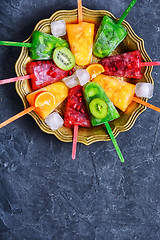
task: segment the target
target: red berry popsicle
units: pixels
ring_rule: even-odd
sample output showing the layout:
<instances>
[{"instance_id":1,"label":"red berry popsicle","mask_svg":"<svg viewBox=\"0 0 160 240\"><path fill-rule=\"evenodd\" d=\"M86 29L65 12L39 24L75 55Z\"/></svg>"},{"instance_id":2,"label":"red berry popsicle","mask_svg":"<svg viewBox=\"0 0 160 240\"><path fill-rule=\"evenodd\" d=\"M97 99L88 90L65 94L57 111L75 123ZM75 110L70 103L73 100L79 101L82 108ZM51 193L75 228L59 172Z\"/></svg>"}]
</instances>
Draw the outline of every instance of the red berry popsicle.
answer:
<instances>
[{"instance_id":1,"label":"red berry popsicle","mask_svg":"<svg viewBox=\"0 0 160 240\"><path fill-rule=\"evenodd\" d=\"M134 51L121 54L108 57L101 60L100 62L106 71L102 74L104 74L108 76L117 76L121 77L132 78L141 79L143 76L142 71L142 67L147 66L153 66L160 65L160 62L143 62L143 59L139 50Z\"/></svg>"},{"instance_id":2,"label":"red berry popsicle","mask_svg":"<svg viewBox=\"0 0 160 240\"><path fill-rule=\"evenodd\" d=\"M54 61L33 61L35 62L31 62L27 63L26 68L27 74L29 75L17 77L8 79L0 80L0 85L13 82L22 80L29 79L31 80L31 87L33 91L37 90L41 88L56 82L70 75L75 71L74 68L70 70L63 70L57 67L53 62Z\"/></svg>"},{"instance_id":3,"label":"red berry popsicle","mask_svg":"<svg viewBox=\"0 0 160 240\"><path fill-rule=\"evenodd\" d=\"M82 89L84 88L78 84L77 86L73 87L69 92L67 104L66 103L66 108L64 118L64 126L67 127L71 128L74 127L73 147L72 150L72 159L75 159L76 151L77 140L78 130L78 126L85 127L90 127L91 125L89 117L83 96Z\"/></svg>"},{"instance_id":4,"label":"red berry popsicle","mask_svg":"<svg viewBox=\"0 0 160 240\"><path fill-rule=\"evenodd\" d=\"M33 91L41 88L48 85L58 81L70 75L74 72L74 70L66 71L68 70L63 70L57 67L53 62L54 61L34 61L36 62L31 62L27 63L26 68L27 74L32 75L31 80L31 87Z\"/></svg>"},{"instance_id":5,"label":"red berry popsicle","mask_svg":"<svg viewBox=\"0 0 160 240\"><path fill-rule=\"evenodd\" d=\"M68 100L66 106L66 108L64 118L64 126L67 127L71 128L75 126L73 125L78 125L84 127L90 127L91 125L89 118L89 116L86 108L84 98L83 100L83 95L82 91L83 87L79 85L78 85L74 87L69 91Z\"/></svg>"}]
</instances>

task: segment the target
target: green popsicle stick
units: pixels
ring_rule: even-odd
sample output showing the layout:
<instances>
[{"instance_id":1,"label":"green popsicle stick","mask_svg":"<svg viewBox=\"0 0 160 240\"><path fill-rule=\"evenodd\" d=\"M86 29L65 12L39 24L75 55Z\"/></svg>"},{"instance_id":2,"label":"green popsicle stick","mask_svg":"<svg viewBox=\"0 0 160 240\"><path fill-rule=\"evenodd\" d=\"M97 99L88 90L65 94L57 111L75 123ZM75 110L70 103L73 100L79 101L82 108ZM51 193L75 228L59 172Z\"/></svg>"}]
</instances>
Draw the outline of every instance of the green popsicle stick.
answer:
<instances>
[{"instance_id":1,"label":"green popsicle stick","mask_svg":"<svg viewBox=\"0 0 160 240\"><path fill-rule=\"evenodd\" d=\"M105 125L109 134L110 137L116 150L119 157L122 163L123 161L124 163L124 159L122 155L121 150L120 150L116 140L114 136L110 126L108 122L106 122Z\"/></svg>"},{"instance_id":2,"label":"green popsicle stick","mask_svg":"<svg viewBox=\"0 0 160 240\"><path fill-rule=\"evenodd\" d=\"M137 1L138 0L132 0L132 1L125 11L122 15L120 19L118 20L117 24L121 24L128 14L134 5Z\"/></svg>"},{"instance_id":3,"label":"green popsicle stick","mask_svg":"<svg viewBox=\"0 0 160 240\"><path fill-rule=\"evenodd\" d=\"M0 45L9 46L25 47L31 47L32 45L32 43L17 42L6 41L0 41Z\"/></svg>"}]
</instances>

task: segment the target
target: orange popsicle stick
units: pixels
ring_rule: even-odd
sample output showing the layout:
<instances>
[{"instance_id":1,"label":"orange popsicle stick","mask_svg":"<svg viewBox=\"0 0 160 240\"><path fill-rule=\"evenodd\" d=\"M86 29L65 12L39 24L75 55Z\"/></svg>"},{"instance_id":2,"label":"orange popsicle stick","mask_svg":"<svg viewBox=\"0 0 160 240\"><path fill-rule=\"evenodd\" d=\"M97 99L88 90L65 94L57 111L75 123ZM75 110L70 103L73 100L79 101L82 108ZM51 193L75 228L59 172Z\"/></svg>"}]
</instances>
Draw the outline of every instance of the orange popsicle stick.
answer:
<instances>
[{"instance_id":1,"label":"orange popsicle stick","mask_svg":"<svg viewBox=\"0 0 160 240\"><path fill-rule=\"evenodd\" d=\"M77 143L78 129L78 125L76 125L78 124L74 125L74 134L73 139L72 152L72 159L74 160L76 156L76 151Z\"/></svg>"},{"instance_id":2,"label":"orange popsicle stick","mask_svg":"<svg viewBox=\"0 0 160 240\"><path fill-rule=\"evenodd\" d=\"M35 76L36 75L33 74L29 75L23 76L11 78L8 79L0 80L0 85L9 83L18 81L23 80L29 79Z\"/></svg>"},{"instance_id":3,"label":"orange popsicle stick","mask_svg":"<svg viewBox=\"0 0 160 240\"><path fill-rule=\"evenodd\" d=\"M36 107L41 107L45 105L45 104L50 105L55 105L55 99L54 95L50 92L44 91L45 92L41 91L43 92L38 93L35 98L34 105L26 109L12 117L5 121L0 124L0 128L1 128L14 121L28 113L34 110L35 110Z\"/></svg>"},{"instance_id":4,"label":"orange popsicle stick","mask_svg":"<svg viewBox=\"0 0 160 240\"><path fill-rule=\"evenodd\" d=\"M35 106L32 106L28 108L19 113L5 121L0 124L0 128L1 128L18 119L19 118L32 111L35 109Z\"/></svg>"},{"instance_id":5,"label":"orange popsicle stick","mask_svg":"<svg viewBox=\"0 0 160 240\"><path fill-rule=\"evenodd\" d=\"M78 6L78 23L81 23L82 21L82 0L78 0L77 4Z\"/></svg>"},{"instance_id":6,"label":"orange popsicle stick","mask_svg":"<svg viewBox=\"0 0 160 240\"><path fill-rule=\"evenodd\" d=\"M149 104L149 103L142 100L136 97L133 97L133 101L134 101L143 105L154 110L158 112L160 112L160 108L157 107L151 104Z\"/></svg>"}]
</instances>

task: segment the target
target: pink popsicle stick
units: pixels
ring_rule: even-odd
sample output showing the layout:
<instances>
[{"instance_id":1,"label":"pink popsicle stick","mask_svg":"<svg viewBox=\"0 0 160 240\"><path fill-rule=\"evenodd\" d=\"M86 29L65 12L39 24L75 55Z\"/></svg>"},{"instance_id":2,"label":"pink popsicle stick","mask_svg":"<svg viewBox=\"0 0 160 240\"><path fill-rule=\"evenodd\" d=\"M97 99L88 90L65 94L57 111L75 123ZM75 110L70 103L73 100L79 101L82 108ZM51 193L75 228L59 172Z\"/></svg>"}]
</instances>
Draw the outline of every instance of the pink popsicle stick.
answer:
<instances>
[{"instance_id":1,"label":"pink popsicle stick","mask_svg":"<svg viewBox=\"0 0 160 240\"><path fill-rule=\"evenodd\" d=\"M72 159L74 160L76 156L76 151L77 143L78 129L78 125L76 125L78 124L74 125L74 134L73 139L72 152Z\"/></svg>"},{"instance_id":2,"label":"pink popsicle stick","mask_svg":"<svg viewBox=\"0 0 160 240\"><path fill-rule=\"evenodd\" d=\"M0 85L9 83L18 81L23 80L29 79L35 76L36 75L33 74L29 75L23 76L11 78L8 79L0 80Z\"/></svg>"},{"instance_id":3,"label":"pink popsicle stick","mask_svg":"<svg viewBox=\"0 0 160 240\"><path fill-rule=\"evenodd\" d=\"M159 66L160 65L160 61L156 62L143 62L139 63L139 67L152 66Z\"/></svg>"}]
</instances>

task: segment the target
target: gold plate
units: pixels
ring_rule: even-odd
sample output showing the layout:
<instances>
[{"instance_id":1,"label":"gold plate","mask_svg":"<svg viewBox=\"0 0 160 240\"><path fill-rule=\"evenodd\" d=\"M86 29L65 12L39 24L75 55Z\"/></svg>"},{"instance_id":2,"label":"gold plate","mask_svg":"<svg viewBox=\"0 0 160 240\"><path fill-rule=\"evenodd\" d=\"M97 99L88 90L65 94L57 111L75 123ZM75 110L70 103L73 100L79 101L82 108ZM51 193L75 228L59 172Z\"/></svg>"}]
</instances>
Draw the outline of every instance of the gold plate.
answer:
<instances>
[{"instance_id":1,"label":"gold plate","mask_svg":"<svg viewBox=\"0 0 160 240\"><path fill-rule=\"evenodd\" d=\"M119 111L121 117L109 123L115 137L121 132L128 131L134 124L137 117L147 108L139 104L133 102L127 109L125 112ZM123 24L128 31L128 34L124 40L115 50L112 54L113 55L136 50L140 50L143 58L143 60L147 62L151 60L145 50L144 45L144 41L136 35L128 22L124 21L123 20ZM78 136L78 141L86 145L99 141L109 141L110 138L104 125L96 127L86 128L79 127ZM49 19L45 19L40 21L35 27L34 31L36 30L41 31L46 33L50 33L50 25L52 21L59 20L64 20L68 23L75 23L77 20L77 9L72 10L63 10L55 12ZM41 130L49 134L53 134L60 140L64 142L72 142L73 134L73 129L66 128L64 126L53 132L45 123L34 111L29 114L34 118ZM116 19L110 12L103 10L91 10L83 7L83 21L95 23L96 29L97 29L104 15L108 15L114 19ZM17 76L22 76L27 74L26 70L26 66L27 62L32 61L28 54L28 48L23 47L20 55L15 65L15 69ZM23 102L25 108L29 107L29 104L26 99L26 95L32 91L29 84L29 80L24 80L22 81L16 82L16 90ZM153 80L151 76L152 68L154 67L146 67L143 78L139 80L127 79L120 78L123 80L134 83L140 82L148 82L153 84ZM64 112L66 101L64 101L56 110L63 116ZM93 56L92 63L96 62L99 60ZM25 42L30 42L31 35ZM142 100L147 101L144 97Z\"/></svg>"}]
</instances>

